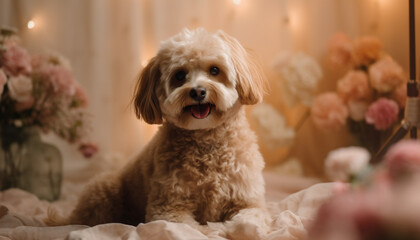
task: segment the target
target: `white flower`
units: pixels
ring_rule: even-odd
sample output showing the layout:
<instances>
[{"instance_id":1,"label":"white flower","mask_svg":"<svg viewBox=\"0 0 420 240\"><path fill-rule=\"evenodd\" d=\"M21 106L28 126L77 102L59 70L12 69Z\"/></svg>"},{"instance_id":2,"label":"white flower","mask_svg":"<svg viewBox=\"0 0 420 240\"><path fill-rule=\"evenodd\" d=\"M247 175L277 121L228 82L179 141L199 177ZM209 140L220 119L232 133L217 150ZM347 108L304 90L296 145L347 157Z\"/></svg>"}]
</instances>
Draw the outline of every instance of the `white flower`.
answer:
<instances>
[{"instance_id":1,"label":"white flower","mask_svg":"<svg viewBox=\"0 0 420 240\"><path fill-rule=\"evenodd\" d=\"M4 88L5 83L6 85L7 79L7 78L3 70L1 68L0 70L0 96L2 95Z\"/></svg>"},{"instance_id":2,"label":"white flower","mask_svg":"<svg viewBox=\"0 0 420 240\"><path fill-rule=\"evenodd\" d=\"M32 81L31 79L23 75L19 75L16 77L10 77L9 81L7 83L8 88L10 96L10 97L18 102L25 102L29 100L32 96L32 87L33 89Z\"/></svg>"},{"instance_id":3,"label":"white flower","mask_svg":"<svg viewBox=\"0 0 420 240\"><path fill-rule=\"evenodd\" d=\"M262 103L253 108L252 113L253 118L255 119L258 125L259 135L269 148L275 148L281 146L288 145L292 143L295 136L294 130L286 125L284 117L274 108L268 104Z\"/></svg>"},{"instance_id":4,"label":"white flower","mask_svg":"<svg viewBox=\"0 0 420 240\"><path fill-rule=\"evenodd\" d=\"M336 181L348 181L350 176L356 174L362 170L367 166L370 159L370 155L368 151L361 147L344 147L346 148L341 148L331 151L327 156L325 160L325 173L331 180Z\"/></svg>"},{"instance_id":5,"label":"white flower","mask_svg":"<svg viewBox=\"0 0 420 240\"><path fill-rule=\"evenodd\" d=\"M61 66L70 71L72 71L72 69L70 61L65 57L59 53L51 50L47 53L47 56L48 62L52 63L52 64Z\"/></svg>"},{"instance_id":6,"label":"white flower","mask_svg":"<svg viewBox=\"0 0 420 240\"><path fill-rule=\"evenodd\" d=\"M355 121L360 121L365 119L365 115L369 106L369 103L365 101L361 100L361 101L354 100L350 100L347 105L348 106L350 118L354 120Z\"/></svg>"},{"instance_id":7,"label":"white flower","mask_svg":"<svg viewBox=\"0 0 420 240\"><path fill-rule=\"evenodd\" d=\"M287 52L278 56L274 63L274 67L277 73L279 73L282 79L282 83L283 95L287 103L292 106L300 101L303 105L310 106L313 100L318 82L323 77L322 69L315 59L301 52L299 52L294 54Z\"/></svg>"}]
</instances>

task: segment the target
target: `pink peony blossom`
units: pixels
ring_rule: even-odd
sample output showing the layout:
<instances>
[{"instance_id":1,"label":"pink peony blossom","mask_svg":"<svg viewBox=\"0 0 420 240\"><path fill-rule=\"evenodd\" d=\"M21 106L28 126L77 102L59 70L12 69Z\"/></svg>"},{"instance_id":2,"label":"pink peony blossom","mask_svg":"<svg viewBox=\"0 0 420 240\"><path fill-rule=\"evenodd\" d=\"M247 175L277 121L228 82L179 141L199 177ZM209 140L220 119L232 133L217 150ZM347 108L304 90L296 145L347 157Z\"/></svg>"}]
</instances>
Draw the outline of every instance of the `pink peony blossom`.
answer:
<instances>
[{"instance_id":1,"label":"pink peony blossom","mask_svg":"<svg viewBox=\"0 0 420 240\"><path fill-rule=\"evenodd\" d=\"M13 41L9 41L5 43L6 49L2 56L2 60L4 69L7 72L11 75L26 74L30 73L32 70L31 61L31 57L27 51L23 48L16 44L17 43Z\"/></svg>"},{"instance_id":2,"label":"pink peony blossom","mask_svg":"<svg viewBox=\"0 0 420 240\"><path fill-rule=\"evenodd\" d=\"M0 71L0 96L2 95L4 88L5 85L7 81L7 78L3 70L1 68ZM1 97L0 99L1 101Z\"/></svg>"},{"instance_id":3,"label":"pink peony blossom","mask_svg":"<svg viewBox=\"0 0 420 240\"><path fill-rule=\"evenodd\" d=\"M332 92L328 92L320 95L315 99L313 104L311 108L312 117L316 125L326 130L336 130L345 125L349 113L347 109L340 97L336 93Z\"/></svg>"},{"instance_id":4,"label":"pink peony blossom","mask_svg":"<svg viewBox=\"0 0 420 240\"><path fill-rule=\"evenodd\" d=\"M309 229L309 235L311 240L350 240L373 239L381 239L373 237L375 233L379 235L381 231L386 231L383 220L389 201L392 197L390 193L371 191L373 192L355 191L349 191L335 195L319 208L319 210Z\"/></svg>"},{"instance_id":5,"label":"pink peony blossom","mask_svg":"<svg viewBox=\"0 0 420 240\"><path fill-rule=\"evenodd\" d=\"M398 118L399 109L398 105L395 101L385 98L380 98L370 105L366 114L365 119L367 123L374 125L377 130L384 130L390 127L395 123Z\"/></svg>"},{"instance_id":6,"label":"pink peony blossom","mask_svg":"<svg viewBox=\"0 0 420 240\"><path fill-rule=\"evenodd\" d=\"M371 98L372 94L371 88L370 88L367 74L364 71L357 70L350 71L342 78L337 82L337 92L339 96L343 99L344 103L348 103L348 101L353 100L366 100Z\"/></svg>"},{"instance_id":7,"label":"pink peony blossom","mask_svg":"<svg viewBox=\"0 0 420 240\"><path fill-rule=\"evenodd\" d=\"M33 80L23 75L19 75L15 77L11 77L7 83L8 88L10 96L12 99L18 102L24 102L29 101L32 96L33 85L32 81Z\"/></svg>"},{"instance_id":8,"label":"pink peony blossom","mask_svg":"<svg viewBox=\"0 0 420 240\"><path fill-rule=\"evenodd\" d=\"M84 143L79 146L79 151L81 151L83 155L87 158L89 158L91 157L98 152L98 148L99 149L97 145L93 143Z\"/></svg>"},{"instance_id":9,"label":"pink peony blossom","mask_svg":"<svg viewBox=\"0 0 420 240\"><path fill-rule=\"evenodd\" d=\"M370 183L368 187L351 191L348 191L333 195L325 204L320 207L315 219L309 229L308 237L312 240L341 240L386 239L390 236L394 239L419 239L420 235L420 208L417 206L420 201L420 195L418 188L420 181L419 179L414 179L399 185L378 185L377 182Z\"/></svg>"},{"instance_id":10,"label":"pink peony blossom","mask_svg":"<svg viewBox=\"0 0 420 240\"><path fill-rule=\"evenodd\" d=\"M73 96L74 95L76 91L76 87L75 82L71 73L69 70L59 65L48 64L43 66L40 69L40 74L44 77L49 80L52 85L52 89L54 93L59 94L65 94L69 96Z\"/></svg>"},{"instance_id":11,"label":"pink peony blossom","mask_svg":"<svg viewBox=\"0 0 420 240\"><path fill-rule=\"evenodd\" d=\"M355 65L358 66L368 66L372 63L379 59L382 53L382 44L378 38L368 36L366 37L362 37L354 41L353 56L353 60Z\"/></svg>"},{"instance_id":12,"label":"pink peony blossom","mask_svg":"<svg viewBox=\"0 0 420 240\"><path fill-rule=\"evenodd\" d=\"M391 179L396 179L401 176L408 173L420 173L420 142L416 140L404 140L399 142L390 148L390 149L386 154L384 158L385 163L387 167L389 175L390 175Z\"/></svg>"},{"instance_id":13,"label":"pink peony blossom","mask_svg":"<svg viewBox=\"0 0 420 240\"><path fill-rule=\"evenodd\" d=\"M342 33L338 33L331 38L328 44L328 59L331 64L335 67L343 68L352 64L352 55L353 45L351 39L346 35Z\"/></svg>"},{"instance_id":14,"label":"pink peony blossom","mask_svg":"<svg viewBox=\"0 0 420 240\"><path fill-rule=\"evenodd\" d=\"M369 75L372 87L381 93L385 93L390 92L398 86L405 82L406 78L404 71L401 66L398 65L393 59L389 58L382 58L382 59L371 65L369 69Z\"/></svg>"}]
</instances>

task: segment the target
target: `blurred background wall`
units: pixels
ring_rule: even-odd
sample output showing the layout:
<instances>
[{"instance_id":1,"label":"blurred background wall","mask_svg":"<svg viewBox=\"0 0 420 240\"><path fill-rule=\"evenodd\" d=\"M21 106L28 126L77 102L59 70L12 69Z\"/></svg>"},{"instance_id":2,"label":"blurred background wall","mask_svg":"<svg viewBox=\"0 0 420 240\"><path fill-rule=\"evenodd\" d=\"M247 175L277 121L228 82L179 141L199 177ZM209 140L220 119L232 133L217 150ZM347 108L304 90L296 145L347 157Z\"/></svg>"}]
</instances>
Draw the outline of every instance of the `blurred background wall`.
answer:
<instances>
[{"instance_id":1,"label":"blurred background wall","mask_svg":"<svg viewBox=\"0 0 420 240\"><path fill-rule=\"evenodd\" d=\"M352 37L367 35L376 35L383 43L384 49L408 71L408 1L398 0L176 0L0 0L0 26L10 26L17 29L24 45L33 53L49 50L57 51L70 60L75 76L88 93L90 101L89 109L92 114L92 139L99 144L102 154L117 154L126 157L135 152L147 142L156 130L156 126L149 126L136 119L130 102L137 75L141 69L156 52L159 46L159 42L175 34L184 28L205 27L209 32L221 29L236 38L257 56L271 85L270 91L264 100L284 115L287 125L294 127L304 115L307 109L301 106L291 107L284 103L281 92L277 84L279 80L273 68L273 62L277 55L285 51L302 51L316 59L321 66L324 73L317 91L321 92L335 89L335 82L341 73L331 69L326 63L325 58L329 37L338 32L343 32ZM332 133L317 130L309 118L303 124L292 143L272 149L260 144L268 166L279 164L294 156L304 167L305 173L309 175L322 175L322 161L329 150L347 144L351 144L352 140L345 130ZM32 19L35 23L34 29L28 29L27 24ZM420 26L419 17L416 26Z\"/></svg>"}]
</instances>

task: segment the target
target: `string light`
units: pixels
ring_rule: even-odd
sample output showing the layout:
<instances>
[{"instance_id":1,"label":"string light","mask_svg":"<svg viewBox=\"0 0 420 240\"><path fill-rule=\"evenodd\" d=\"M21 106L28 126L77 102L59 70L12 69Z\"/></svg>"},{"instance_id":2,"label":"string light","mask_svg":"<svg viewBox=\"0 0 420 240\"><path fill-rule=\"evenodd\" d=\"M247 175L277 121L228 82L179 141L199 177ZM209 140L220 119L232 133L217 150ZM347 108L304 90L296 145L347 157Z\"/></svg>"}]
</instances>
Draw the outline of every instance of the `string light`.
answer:
<instances>
[{"instance_id":1,"label":"string light","mask_svg":"<svg viewBox=\"0 0 420 240\"><path fill-rule=\"evenodd\" d=\"M36 25L34 20L30 20L29 22L28 20L27 27L29 29L34 29Z\"/></svg>"},{"instance_id":2,"label":"string light","mask_svg":"<svg viewBox=\"0 0 420 240\"><path fill-rule=\"evenodd\" d=\"M240 5L241 1L242 0L233 0L233 3L236 5Z\"/></svg>"},{"instance_id":3,"label":"string light","mask_svg":"<svg viewBox=\"0 0 420 240\"><path fill-rule=\"evenodd\" d=\"M149 62L148 60L143 60L141 63L142 68L143 67L146 67Z\"/></svg>"}]
</instances>

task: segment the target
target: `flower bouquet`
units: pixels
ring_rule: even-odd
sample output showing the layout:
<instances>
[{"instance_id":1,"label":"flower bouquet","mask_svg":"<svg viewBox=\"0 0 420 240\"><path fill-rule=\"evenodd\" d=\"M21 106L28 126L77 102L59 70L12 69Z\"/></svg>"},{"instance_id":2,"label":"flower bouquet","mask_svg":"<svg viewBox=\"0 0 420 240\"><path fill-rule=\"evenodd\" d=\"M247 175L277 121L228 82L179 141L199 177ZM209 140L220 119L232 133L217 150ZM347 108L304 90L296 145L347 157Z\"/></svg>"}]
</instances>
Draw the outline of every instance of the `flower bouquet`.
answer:
<instances>
[{"instance_id":1,"label":"flower bouquet","mask_svg":"<svg viewBox=\"0 0 420 240\"><path fill-rule=\"evenodd\" d=\"M386 154L382 163L374 168L368 167L366 153L360 148L345 148L333 151L327 158L326 171L331 173L332 180L345 181L353 179L351 185L336 181L332 196L320 209L310 228L308 236L313 240L346 239L352 240L367 239L399 239L403 240L414 239L420 239L420 209L418 205L420 198L418 187L420 183L420 142L413 140L404 140L391 147ZM354 178L355 174L360 177Z\"/></svg>"},{"instance_id":2,"label":"flower bouquet","mask_svg":"<svg viewBox=\"0 0 420 240\"><path fill-rule=\"evenodd\" d=\"M337 34L330 40L328 57L333 67L347 69L346 74L337 81L336 92L327 92L317 96L312 106L311 111L314 122L318 127L327 130L336 130L346 125L362 146L374 154L392 133L394 127L402 119L406 96L406 87L407 77L400 65L382 50L382 43L374 37L362 37L353 41L343 34Z\"/></svg>"},{"instance_id":3,"label":"flower bouquet","mask_svg":"<svg viewBox=\"0 0 420 240\"><path fill-rule=\"evenodd\" d=\"M54 189L53 197L42 191L37 195L50 200L57 198L57 185L59 186L61 179L61 155L57 148L50 144L42 143L39 137L40 132L45 133L52 132L71 143L76 143L80 145L79 149L87 156L91 155L98 149L95 145L87 142L87 125L85 108L88 102L87 96L85 92L73 77L69 62L58 54L51 54L39 56L31 56L19 43L19 39L15 34L13 30L1 29L0 36L0 138L1 145L0 152L0 189L6 189L12 187L19 187L37 193L33 183L26 178L34 174L39 177L40 172L53 177L42 183L41 178L33 179L39 185L45 184ZM42 168L42 161L48 161L47 166L35 174L35 169Z\"/></svg>"}]
</instances>

